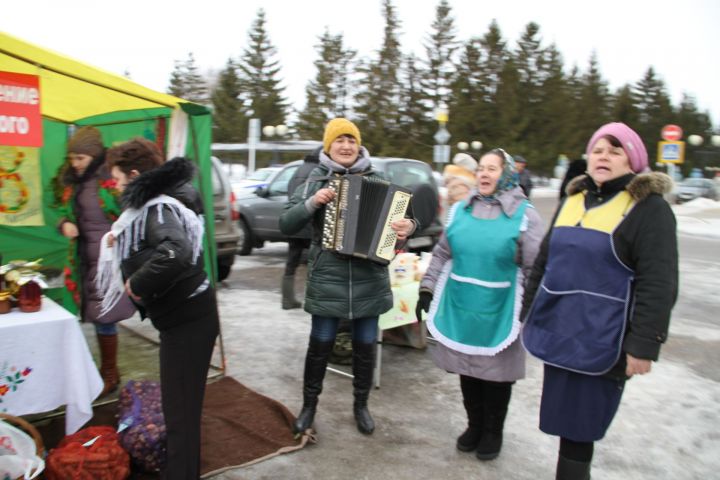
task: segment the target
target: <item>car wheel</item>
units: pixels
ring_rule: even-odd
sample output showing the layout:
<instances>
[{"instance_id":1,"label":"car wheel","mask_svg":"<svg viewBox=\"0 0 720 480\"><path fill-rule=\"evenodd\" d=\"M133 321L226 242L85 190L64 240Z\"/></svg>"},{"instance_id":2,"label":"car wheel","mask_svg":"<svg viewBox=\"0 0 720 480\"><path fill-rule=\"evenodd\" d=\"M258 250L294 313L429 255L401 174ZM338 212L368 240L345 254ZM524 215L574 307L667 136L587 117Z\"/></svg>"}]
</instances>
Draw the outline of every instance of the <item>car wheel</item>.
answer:
<instances>
[{"instance_id":1,"label":"car wheel","mask_svg":"<svg viewBox=\"0 0 720 480\"><path fill-rule=\"evenodd\" d=\"M242 256L250 255L252 251L253 247L253 243L252 234L249 227L245 221L241 219L239 222L241 232L241 236L238 243L238 254Z\"/></svg>"}]
</instances>

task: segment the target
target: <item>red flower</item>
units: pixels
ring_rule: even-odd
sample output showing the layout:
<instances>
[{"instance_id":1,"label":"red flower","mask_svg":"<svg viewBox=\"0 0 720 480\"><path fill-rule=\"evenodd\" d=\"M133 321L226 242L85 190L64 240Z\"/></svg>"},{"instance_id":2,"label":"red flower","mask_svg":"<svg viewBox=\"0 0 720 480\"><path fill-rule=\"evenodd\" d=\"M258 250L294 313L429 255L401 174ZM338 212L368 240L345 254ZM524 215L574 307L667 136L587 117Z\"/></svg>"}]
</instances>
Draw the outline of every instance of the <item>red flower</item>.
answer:
<instances>
[{"instance_id":1,"label":"red flower","mask_svg":"<svg viewBox=\"0 0 720 480\"><path fill-rule=\"evenodd\" d=\"M68 202L72 196L72 187L68 186L66 186L63 191L62 197L61 197L63 202Z\"/></svg>"},{"instance_id":2,"label":"red flower","mask_svg":"<svg viewBox=\"0 0 720 480\"><path fill-rule=\"evenodd\" d=\"M6 385L0 385L0 396L4 396L9 390L9 387Z\"/></svg>"},{"instance_id":3,"label":"red flower","mask_svg":"<svg viewBox=\"0 0 720 480\"><path fill-rule=\"evenodd\" d=\"M27 376L32 372L32 368L28 367L27 367L23 370L22 375L23 376Z\"/></svg>"}]
</instances>

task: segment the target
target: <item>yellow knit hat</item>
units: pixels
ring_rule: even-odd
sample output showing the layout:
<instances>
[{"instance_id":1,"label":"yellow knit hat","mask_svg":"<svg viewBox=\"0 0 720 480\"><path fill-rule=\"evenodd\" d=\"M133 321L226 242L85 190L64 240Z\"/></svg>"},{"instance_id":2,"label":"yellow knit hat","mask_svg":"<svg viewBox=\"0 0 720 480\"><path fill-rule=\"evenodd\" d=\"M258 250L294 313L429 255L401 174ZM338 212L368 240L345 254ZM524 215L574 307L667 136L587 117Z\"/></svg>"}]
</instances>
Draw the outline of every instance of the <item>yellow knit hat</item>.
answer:
<instances>
[{"instance_id":1,"label":"yellow knit hat","mask_svg":"<svg viewBox=\"0 0 720 480\"><path fill-rule=\"evenodd\" d=\"M361 136L358 127L350 121L344 118L339 117L330 121L326 126L323 138L323 148L324 152L328 153L331 145L334 140L343 135L349 135L355 138L359 147L361 144Z\"/></svg>"}]
</instances>

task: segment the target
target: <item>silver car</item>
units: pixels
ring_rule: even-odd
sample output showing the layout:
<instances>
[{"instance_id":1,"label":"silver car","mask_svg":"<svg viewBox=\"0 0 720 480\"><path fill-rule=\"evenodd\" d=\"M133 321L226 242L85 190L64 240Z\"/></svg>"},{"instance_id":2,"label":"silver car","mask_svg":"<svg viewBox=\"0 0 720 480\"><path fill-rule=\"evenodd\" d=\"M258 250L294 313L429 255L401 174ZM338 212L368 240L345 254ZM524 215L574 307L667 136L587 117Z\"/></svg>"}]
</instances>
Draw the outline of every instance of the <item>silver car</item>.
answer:
<instances>
[{"instance_id":1,"label":"silver car","mask_svg":"<svg viewBox=\"0 0 720 480\"><path fill-rule=\"evenodd\" d=\"M677 187L675 195L675 200L678 204L690 201L699 198L707 198L713 200L718 200L718 195L717 188L712 180L704 178L685 178Z\"/></svg>"},{"instance_id":2,"label":"silver car","mask_svg":"<svg viewBox=\"0 0 720 480\"><path fill-rule=\"evenodd\" d=\"M235 204L235 199L221 161L216 157L211 157L212 163L212 179L215 239L217 252L217 262L218 282L228 277L234 262L240 236L237 225L238 215Z\"/></svg>"}]
</instances>

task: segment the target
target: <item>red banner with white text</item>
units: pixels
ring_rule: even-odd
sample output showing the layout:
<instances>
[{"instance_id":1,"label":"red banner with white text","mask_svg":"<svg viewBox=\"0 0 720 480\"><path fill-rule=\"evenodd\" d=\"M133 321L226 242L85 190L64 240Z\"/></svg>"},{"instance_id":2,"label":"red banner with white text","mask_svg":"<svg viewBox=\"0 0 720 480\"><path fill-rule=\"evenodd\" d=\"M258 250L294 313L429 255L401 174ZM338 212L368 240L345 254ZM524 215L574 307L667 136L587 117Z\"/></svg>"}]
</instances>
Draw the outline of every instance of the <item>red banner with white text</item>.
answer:
<instances>
[{"instance_id":1,"label":"red banner with white text","mask_svg":"<svg viewBox=\"0 0 720 480\"><path fill-rule=\"evenodd\" d=\"M0 145L7 146L30 147L39 147L43 145L40 89L38 76L11 72L0 71Z\"/></svg>"}]
</instances>

